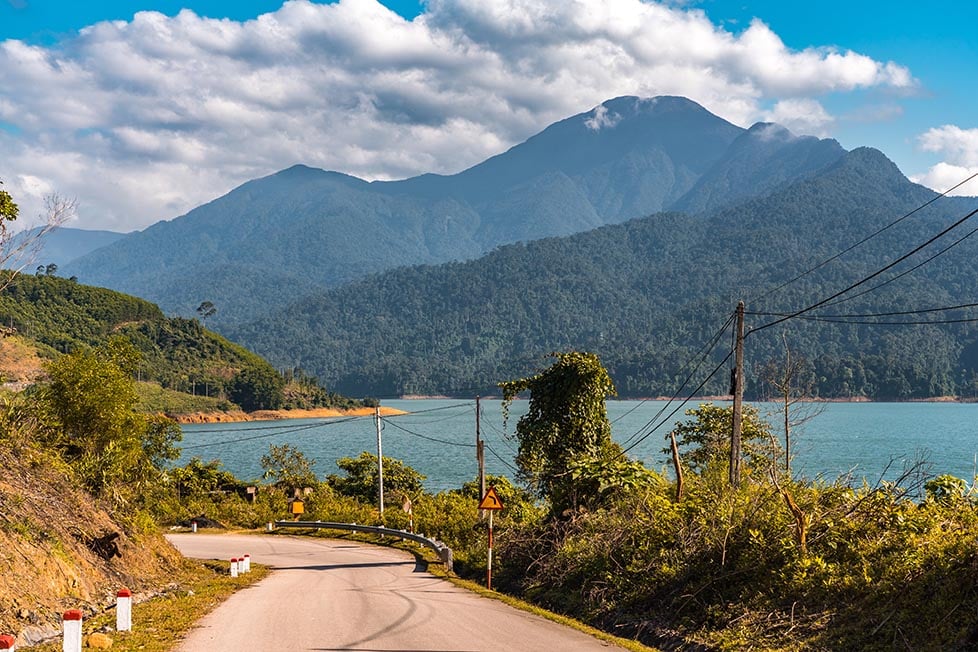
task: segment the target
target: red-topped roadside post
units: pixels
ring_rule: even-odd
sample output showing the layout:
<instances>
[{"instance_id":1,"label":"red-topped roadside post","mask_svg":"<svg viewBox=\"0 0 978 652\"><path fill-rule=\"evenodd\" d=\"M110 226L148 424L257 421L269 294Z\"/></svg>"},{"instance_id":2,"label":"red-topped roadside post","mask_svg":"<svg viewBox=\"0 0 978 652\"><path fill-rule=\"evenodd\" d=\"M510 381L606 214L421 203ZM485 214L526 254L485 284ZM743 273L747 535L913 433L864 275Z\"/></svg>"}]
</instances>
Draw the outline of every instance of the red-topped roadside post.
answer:
<instances>
[{"instance_id":1,"label":"red-topped roadside post","mask_svg":"<svg viewBox=\"0 0 978 652\"><path fill-rule=\"evenodd\" d=\"M16 639L10 635L0 635L0 650L15 650Z\"/></svg>"},{"instance_id":2,"label":"red-topped roadside post","mask_svg":"<svg viewBox=\"0 0 978 652\"><path fill-rule=\"evenodd\" d=\"M63 652L81 652L82 648L82 612L76 608L63 613Z\"/></svg>"},{"instance_id":3,"label":"red-topped roadside post","mask_svg":"<svg viewBox=\"0 0 978 652\"><path fill-rule=\"evenodd\" d=\"M126 588L122 588L117 593L116 614L117 618L116 631L131 631L132 627L132 595L130 590Z\"/></svg>"}]
</instances>

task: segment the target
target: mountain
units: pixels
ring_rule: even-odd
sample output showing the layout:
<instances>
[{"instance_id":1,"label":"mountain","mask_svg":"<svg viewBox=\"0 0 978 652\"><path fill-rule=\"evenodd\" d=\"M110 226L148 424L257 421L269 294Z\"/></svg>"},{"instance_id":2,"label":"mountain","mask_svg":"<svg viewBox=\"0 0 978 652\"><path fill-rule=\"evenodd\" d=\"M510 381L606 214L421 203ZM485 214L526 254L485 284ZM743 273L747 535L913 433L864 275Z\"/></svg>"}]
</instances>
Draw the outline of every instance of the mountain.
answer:
<instances>
[{"instance_id":1,"label":"mountain","mask_svg":"<svg viewBox=\"0 0 978 652\"><path fill-rule=\"evenodd\" d=\"M973 392L978 374L978 330L971 324L885 326L862 323L872 319L842 318L840 323L793 320L775 328L764 328L781 314L807 306L876 271L973 209L973 200L941 199L887 229L883 227L937 196L931 191L907 180L881 152L860 147L794 183L772 181L775 191L704 215L661 213L579 234L504 246L477 260L388 271L302 301L268 318L230 329L230 334L280 365L299 364L341 392L372 395L492 393L498 381L526 375L543 366L547 352L574 348L597 352L608 367L622 396L672 395L690 370L684 367L727 319L739 298L748 301L748 392L759 397L767 391L756 370L767 360L783 355L783 336L795 354L809 359L807 370L822 396L867 396L898 399ZM978 274L978 243L966 239L915 272L893 277L924 260L930 248L861 289L880 287L848 301L825 307L812 315L858 315L973 303L973 280ZM738 176L736 160L765 160L763 142L749 132L711 177L702 176L704 186L718 188ZM825 166L818 141L807 151L775 148L782 160L804 161L798 168ZM728 348L726 337L696 375L697 381L722 360ZM701 393L726 394L726 371L701 388ZM823 266L817 265L879 230L880 234ZM934 244L941 249L954 243L954 232ZM958 311L956 317L972 317L974 312Z\"/></svg>"},{"instance_id":2,"label":"mountain","mask_svg":"<svg viewBox=\"0 0 978 652\"><path fill-rule=\"evenodd\" d=\"M14 248L25 242L36 238L37 249L32 252L32 265L45 265L54 264L60 267L95 250L108 245L124 237L125 234L104 230L90 230L61 227L52 230L37 239L37 235L42 230L38 227L15 235L11 244Z\"/></svg>"},{"instance_id":3,"label":"mountain","mask_svg":"<svg viewBox=\"0 0 978 652\"><path fill-rule=\"evenodd\" d=\"M61 271L87 282L148 298L168 312L189 315L205 299L219 308L212 322L219 329L280 310L302 297L398 266L473 259L503 244L578 233L676 207L694 211L709 210L767 192L777 185L811 175L846 153L836 142L794 137L784 130L768 125L744 131L683 97L644 98L622 97L551 125L527 141L455 175L425 175L396 182L367 182L347 175L298 166L247 183L185 215L132 234L71 263Z\"/></svg>"}]
</instances>

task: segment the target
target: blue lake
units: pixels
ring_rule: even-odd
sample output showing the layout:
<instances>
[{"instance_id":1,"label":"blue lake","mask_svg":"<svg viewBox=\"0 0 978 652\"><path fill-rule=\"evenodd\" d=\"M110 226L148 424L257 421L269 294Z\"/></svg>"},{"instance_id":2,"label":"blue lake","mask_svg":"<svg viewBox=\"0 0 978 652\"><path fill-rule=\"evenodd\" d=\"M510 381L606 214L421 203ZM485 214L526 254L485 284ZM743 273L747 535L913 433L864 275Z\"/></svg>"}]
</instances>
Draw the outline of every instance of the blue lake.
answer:
<instances>
[{"instance_id":1,"label":"blue lake","mask_svg":"<svg viewBox=\"0 0 978 652\"><path fill-rule=\"evenodd\" d=\"M974 477L978 444L978 404L938 403L819 403L820 413L793 432L793 473L810 479L820 476L830 481L849 472L856 483L864 479L873 484L882 474L891 479L908 464L922 457L930 474L948 473L970 480ZM372 417L317 419L184 426L182 465L194 455L206 461L219 459L225 468L244 480L261 477L260 458L271 445L290 443L318 462L314 468L321 477L338 471L335 459L355 456L364 451L377 452L376 420ZM382 435L383 456L401 459L427 476L426 486L431 492L454 488L476 477L474 400L404 400L383 402L385 406L411 412L407 415L384 417ZM653 468L669 470L669 456L663 452L668 431L695 402L682 407L662 401L609 401L607 405L615 440L629 448L629 455ZM486 472L512 477L516 444L512 436L516 421L526 408L526 401L514 403L505 430L499 401L482 400L481 435L487 446ZM779 431L778 404L754 403Z\"/></svg>"}]
</instances>

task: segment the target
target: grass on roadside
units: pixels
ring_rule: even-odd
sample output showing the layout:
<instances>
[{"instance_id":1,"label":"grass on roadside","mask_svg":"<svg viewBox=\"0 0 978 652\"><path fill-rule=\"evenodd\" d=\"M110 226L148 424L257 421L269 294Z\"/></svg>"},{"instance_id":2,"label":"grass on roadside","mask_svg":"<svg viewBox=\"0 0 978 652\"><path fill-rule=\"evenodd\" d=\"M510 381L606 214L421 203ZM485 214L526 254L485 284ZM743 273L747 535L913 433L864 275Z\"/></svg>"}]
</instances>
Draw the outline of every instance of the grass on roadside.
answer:
<instances>
[{"instance_id":1,"label":"grass on roadside","mask_svg":"<svg viewBox=\"0 0 978 652\"><path fill-rule=\"evenodd\" d=\"M236 578L230 578L226 562L218 561L201 561L196 571L176 588L168 591L163 595L133 605L132 621L133 629L129 632L115 632L116 616L114 608L84 621L83 628L85 637L96 632L105 632L112 640L112 650L138 650L142 652L166 652L173 649L181 638L204 616L226 600L231 594L264 578L270 572L266 566L252 565L250 573L240 575ZM38 652L59 652L62 648L62 641L60 637L29 648Z\"/></svg>"}]
</instances>

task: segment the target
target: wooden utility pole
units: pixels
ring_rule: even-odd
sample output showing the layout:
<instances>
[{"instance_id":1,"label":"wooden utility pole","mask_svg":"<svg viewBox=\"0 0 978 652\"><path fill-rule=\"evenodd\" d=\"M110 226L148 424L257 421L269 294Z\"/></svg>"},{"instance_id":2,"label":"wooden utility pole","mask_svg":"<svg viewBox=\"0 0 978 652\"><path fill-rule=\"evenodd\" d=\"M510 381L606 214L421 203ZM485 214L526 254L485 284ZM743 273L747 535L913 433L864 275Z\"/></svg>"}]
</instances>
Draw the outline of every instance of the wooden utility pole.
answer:
<instances>
[{"instance_id":1,"label":"wooden utility pole","mask_svg":"<svg viewBox=\"0 0 978 652\"><path fill-rule=\"evenodd\" d=\"M383 472L382 435L382 427L380 406L377 406L375 410L377 445L378 469L378 482L379 504L379 509L381 520L383 523L384 509L384 495Z\"/></svg>"},{"instance_id":2,"label":"wooden utility pole","mask_svg":"<svg viewBox=\"0 0 978 652\"><path fill-rule=\"evenodd\" d=\"M745 304L740 300L736 310L735 368L733 388L733 413L730 451L729 482L734 487L739 486L741 479L741 449L742 427L742 408L744 385L744 375L743 371L744 323Z\"/></svg>"},{"instance_id":3,"label":"wooden utility pole","mask_svg":"<svg viewBox=\"0 0 978 652\"><path fill-rule=\"evenodd\" d=\"M484 450L484 444L481 439L480 424L480 397L476 396L476 451L478 467L479 489L479 495L483 497L486 493L485 465ZM484 510L480 510L480 517L485 515Z\"/></svg>"}]
</instances>

